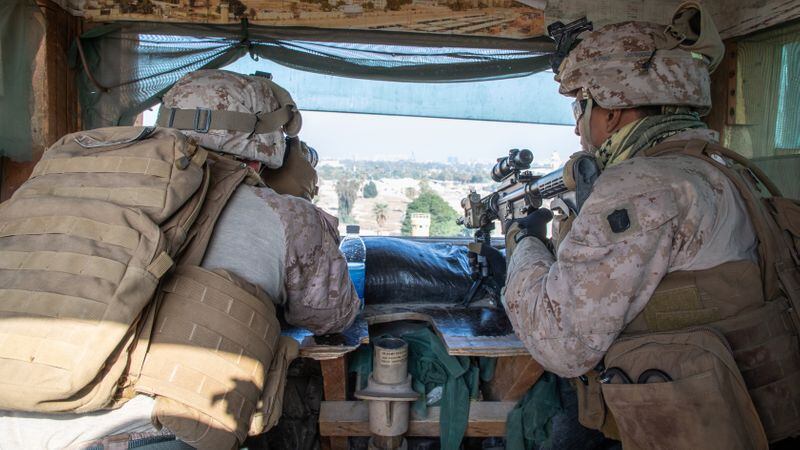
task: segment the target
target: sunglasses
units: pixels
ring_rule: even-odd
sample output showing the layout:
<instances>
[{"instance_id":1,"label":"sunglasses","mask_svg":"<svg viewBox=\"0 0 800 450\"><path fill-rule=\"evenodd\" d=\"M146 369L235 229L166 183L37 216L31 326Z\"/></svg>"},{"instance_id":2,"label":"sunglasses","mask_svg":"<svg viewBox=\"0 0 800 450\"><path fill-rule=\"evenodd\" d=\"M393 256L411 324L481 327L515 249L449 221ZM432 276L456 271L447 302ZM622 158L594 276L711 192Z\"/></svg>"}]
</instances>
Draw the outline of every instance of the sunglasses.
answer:
<instances>
[{"instance_id":1,"label":"sunglasses","mask_svg":"<svg viewBox=\"0 0 800 450\"><path fill-rule=\"evenodd\" d=\"M581 100L577 100L573 101L572 106L573 113L576 124L584 114L587 107L588 101L586 98Z\"/></svg>"}]
</instances>

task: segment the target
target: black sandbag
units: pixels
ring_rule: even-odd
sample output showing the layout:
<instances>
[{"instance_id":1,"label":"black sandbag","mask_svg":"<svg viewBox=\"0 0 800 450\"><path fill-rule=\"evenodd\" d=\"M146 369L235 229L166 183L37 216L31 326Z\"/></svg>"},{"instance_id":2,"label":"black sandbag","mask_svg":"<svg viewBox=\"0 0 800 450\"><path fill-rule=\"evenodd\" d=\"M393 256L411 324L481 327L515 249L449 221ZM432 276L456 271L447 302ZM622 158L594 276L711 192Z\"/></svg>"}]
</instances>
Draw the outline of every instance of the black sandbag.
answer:
<instances>
[{"instance_id":1,"label":"black sandbag","mask_svg":"<svg viewBox=\"0 0 800 450\"><path fill-rule=\"evenodd\" d=\"M366 267L365 300L367 304L414 303L453 303L462 301L472 282L471 278L466 246L457 243L416 241L398 238L380 237L364 237L364 241L367 249Z\"/></svg>"}]
</instances>

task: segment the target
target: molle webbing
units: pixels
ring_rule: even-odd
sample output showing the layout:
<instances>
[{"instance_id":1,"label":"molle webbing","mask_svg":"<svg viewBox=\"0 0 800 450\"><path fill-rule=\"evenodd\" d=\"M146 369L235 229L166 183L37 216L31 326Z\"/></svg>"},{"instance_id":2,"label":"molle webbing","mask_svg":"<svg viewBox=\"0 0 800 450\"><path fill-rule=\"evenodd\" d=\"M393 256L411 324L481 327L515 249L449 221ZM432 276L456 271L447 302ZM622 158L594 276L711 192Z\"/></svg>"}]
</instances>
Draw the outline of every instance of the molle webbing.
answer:
<instances>
[{"instance_id":1,"label":"molle webbing","mask_svg":"<svg viewBox=\"0 0 800 450\"><path fill-rule=\"evenodd\" d=\"M201 183L206 152L198 148L177 131L145 127L115 127L76 133L63 137L48 150L34 169L31 178L15 193L14 197L38 198L44 196L53 196L67 199L84 199L97 200L140 209L158 225L182 207L188 198L197 190Z\"/></svg>"},{"instance_id":2,"label":"molle webbing","mask_svg":"<svg viewBox=\"0 0 800 450\"><path fill-rule=\"evenodd\" d=\"M245 439L264 387L266 374L276 350L280 329L272 301L262 292L244 290L244 283L224 271L217 273L193 266L181 266L163 286L164 296L157 314L148 352L136 388L138 392L164 397L202 413L199 419L212 429L222 429L235 434L240 443ZM157 403L156 414L159 421L169 428L170 402L165 402L160 408ZM201 436L185 437L195 445Z\"/></svg>"},{"instance_id":3,"label":"molle webbing","mask_svg":"<svg viewBox=\"0 0 800 450\"><path fill-rule=\"evenodd\" d=\"M139 237L136 231L124 226L113 225L83 217L71 216L40 216L0 222L0 238L12 236L58 234L67 234L112 245L123 247L129 250L135 250L139 242Z\"/></svg>"},{"instance_id":4,"label":"molle webbing","mask_svg":"<svg viewBox=\"0 0 800 450\"><path fill-rule=\"evenodd\" d=\"M165 206L166 194L163 189L140 187L132 188L116 187L70 186L54 186L50 187L33 187L26 189L19 194L22 197L31 197L52 196L66 198L79 198L101 200L126 206L137 207L163 208Z\"/></svg>"},{"instance_id":5,"label":"molle webbing","mask_svg":"<svg viewBox=\"0 0 800 450\"><path fill-rule=\"evenodd\" d=\"M203 185L181 210L162 225L162 229L169 240L180 244L180 248L173 249L178 256L177 266L193 266L200 265L217 220L229 198L250 173L251 169L236 161L209 152L207 156L206 172ZM131 350L131 361L125 380L121 383L124 387L123 399L130 398L135 394L134 390L147 352L156 312L163 298L163 289L144 314L145 318L137 334L138 338ZM170 239L173 235L177 238Z\"/></svg>"},{"instance_id":6,"label":"molle webbing","mask_svg":"<svg viewBox=\"0 0 800 450\"><path fill-rule=\"evenodd\" d=\"M643 151L644 156L655 156L678 153L694 157L710 163L728 177L742 197L759 241L758 248L765 300L772 300L784 294L788 296L793 307L796 325L800 330L800 317L796 317L800 309L800 272L791 252L795 243L784 241L784 232L775 221L769 205L770 199L763 198L764 193L758 192L756 183L762 183L773 198L780 198L780 191L759 168L740 155L716 144L698 140L666 142L665 143Z\"/></svg>"},{"instance_id":7,"label":"molle webbing","mask_svg":"<svg viewBox=\"0 0 800 450\"><path fill-rule=\"evenodd\" d=\"M149 175L161 178L169 178L173 166L168 162L153 158L139 157L76 157L67 159L47 160L42 165L37 165L32 173L31 178L49 174L80 173L112 173Z\"/></svg>"},{"instance_id":8,"label":"molle webbing","mask_svg":"<svg viewBox=\"0 0 800 450\"><path fill-rule=\"evenodd\" d=\"M694 326L706 324L733 317L745 311L757 308L763 304L760 271L755 263L748 261L733 261L706 270L690 271L678 271L667 274L661 281L642 312L624 329L625 334L648 332L672 331Z\"/></svg>"},{"instance_id":9,"label":"molle webbing","mask_svg":"<svg viewBox=\"0 0 800 450\"><path fill-rule=\"evenodd\" d=\"M46 152L29 179L2 208L0 220L0 342L0 409L40 412L91 412L111 405L129 361L129 352L143 323L160 279L173 264L174 249L181 247L184 236L177 232L166 236L159 227L168 217L181 216L182 209L203 184L205 151L199 150L179 132L149 127L116 127L76 133L63 137ZM181 224L188 229L194 214Z\"/></svg>"},{"instance_id":10,"label":"molle webbing","mask_svg":"<svg viewBox=\"0 0 800 450\"><path fill-rule=\"evenodd\" d=\"M702 140L668 142L644 151L645 156L669 155L678 153L701 159L715 166L730 179L743 199L759 242L759 269L748 262L728 263L705 271L677 272L667 275L658 286L651 301L624 332L641 333L705 324L720 331L731 346L736 363L741 372L770 442L800 434L800 345L798 341L798 308L800 304L800 278L795 243L799 232L800 207L793 201L780 197L780 192L764 173L745 158L721 146ZM678 311L690 322L669 322L669 313L657 320L659 314ZM768 191L762 192L758 182Z\"/></svg>"},{"instance_id":11,"label":"molle webbing","mask_svg":"<svg viewBox=\"0 0 800 450\"><path fill-rule=\"evenodd\" d=\"M97 278L113 283L119 283L127 268L125 264L105 258L87 255L55 251L23 252L13 251L0 251L0 269L4 269L20 271L26 270L33 271L54 271Z\"/></svg>"}]
</instances>

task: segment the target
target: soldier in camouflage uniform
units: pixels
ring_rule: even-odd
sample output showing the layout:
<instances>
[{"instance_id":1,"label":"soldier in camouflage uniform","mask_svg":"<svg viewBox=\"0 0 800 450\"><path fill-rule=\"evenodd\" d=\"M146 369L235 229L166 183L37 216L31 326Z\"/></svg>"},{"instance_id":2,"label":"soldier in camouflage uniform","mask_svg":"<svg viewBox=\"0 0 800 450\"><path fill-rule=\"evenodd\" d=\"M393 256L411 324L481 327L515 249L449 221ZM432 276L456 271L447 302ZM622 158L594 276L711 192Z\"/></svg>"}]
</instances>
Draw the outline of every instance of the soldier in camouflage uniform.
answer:
<instances>
[{"instance_id":1,"label":"soldier in camouflage uniform","mask_svg":"<svg viewBox=\"0 0 800 450\"><path fill-rule=\"evenodd\" d=\"M667 140L703 139L714 140L718 137L699 119L699 112L710 108L708 63L680 49L654 51L653 33L661 33L665 27L647 23L629 22L604 27L589 34L564 60L558 77L561 93L576 96L577 130L585 150L594 152L604 170L566 238L558 248L558 261L538 239L520 239L510 261L505 298L510 317L536 359L546 368L562 376L575 377L593 368L620 332L642 310L662 278L670 271L706 269L732 260L755 260L755 236L740 199L724 176L687 158L631 158L636 152ZM626 210L632 226L614 231L605 216L616 210ZM674 112L650 115L649 111L662 105L674 106ZM638 68L650 60L651 70Z\"/></svg>"},{"instance_id":2,"label":"soldier in camouflage uniform","mask_svg":"<svg viewBox=\"0 0 800 450\"><path fill-rule=\"evenodd\" d=\"M511 227L506 239L511 254L504 297L505 308L516 332L534 358L547 370L565 377L582 377L576 384L581 402L581 422L635 447L639 436L656 437L657 447L682 448L680 431L666 431L676 415L692 417L690 408L674 410L664 404L665 412L654 421L629 416L616 418L618 424L626 423L628 435L618 432L603 404L587 407L600 379L604 355L622 335L687 329L692 326L739 320L758 328L758 322L745 314L765 305L759 268L758 241L745 202L728 176L710 164L678 153L649 158L643 154L661 147L692 142L695 147L718 141L718 134L699 119L711 108L709 73L716 67L724 48L710 20L703 20L702 36L690 38L671 27L649 23L627 22L605 26L589 34L565 57L556 76L562 94L574 97L576 128L584 150L593 153L604 170L569 230L558 231L563 238L553 254L545 243L544 226L553 215L540 210ZM772 375L757 381L748 377L745 353L721 325L732 346L771 442L798 433L797 405L799 393L777 386L798 369L768 369ZM797 340L791 327L780 325L773 334L784 336L792 349L784 354L760 342L758 352L766 359L797 361ZM759 423L739 441L735 447L753 448L767 445ZM758 397L758 387L773 381L781 393L767 399ZM693 281L680 286L690 297L676 297L673 281L682 277ZM661 408L656 400L636 414ZM709 417L693 417L692 422L705 422ZM702 437L707 447L715 435Z\"/></svg>"},{"instance_id":3,"label":"soldier in camouflage uniform","mask_svg":"<svg viewBox=\"0 0 800 450\"><path fill-rule=\"evenodd\" d=\"M310 201L316 193L317 174L312 164L316 164L316 154L296 137L300 127L300 116L288 93L267 78L246 76L218 70L204 70L190 73L179 81L164 97L158 125L166 127L170 109L228 111L252 115L261 112L289 111L291 119L279 130L262 133L210 128L207 132L183 131L202 146L224 158L232 158L253 169L249 181L239 185L225 205L212 234L201 265L208 270L223 269L258 287L283 308L285 321L318 334L340 332L352 324L360 309L360 301L350 280L346 263L338 249L337 219L314 206ZM63 414L55 415L0 410L0 448L127 448L130 442L171 437L171 431L165 428L158 432L153 422L156 416L155 399L139 393L117 409L83 414ZM190 448L178 441L171 448ZM206 202L225 201L217 198L206 198ZM209 443L191 444L208 448ZM258 172L262 173L263 179L255 179ZM235 440L224 445L231 448Z\"/></svg>"}]
</instances>

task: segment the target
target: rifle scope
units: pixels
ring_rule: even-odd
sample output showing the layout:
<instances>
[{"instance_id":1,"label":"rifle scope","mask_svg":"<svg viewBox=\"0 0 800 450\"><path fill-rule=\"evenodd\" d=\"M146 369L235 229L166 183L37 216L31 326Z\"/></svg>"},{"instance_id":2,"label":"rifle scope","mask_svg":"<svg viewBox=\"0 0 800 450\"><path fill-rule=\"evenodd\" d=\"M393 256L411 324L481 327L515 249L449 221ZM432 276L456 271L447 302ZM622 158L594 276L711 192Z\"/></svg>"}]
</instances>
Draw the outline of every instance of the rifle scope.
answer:
<instances>
[{"instance_id":1,"label":"rifle scope","mask_svg":"<svg viewBox=\"0 0 800 450\"><path fill-rule=\"evenodd\" d=\"M491 174L493 181L500 182L516 171L529 169L531 164L533 161L533 155L531 151L527 149L510 149L508 157L498 158L497 162L492 169Z\"/></svg>"}]
</instances>

